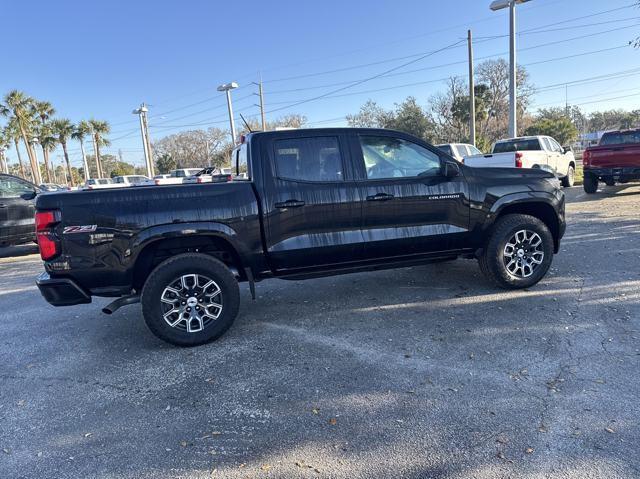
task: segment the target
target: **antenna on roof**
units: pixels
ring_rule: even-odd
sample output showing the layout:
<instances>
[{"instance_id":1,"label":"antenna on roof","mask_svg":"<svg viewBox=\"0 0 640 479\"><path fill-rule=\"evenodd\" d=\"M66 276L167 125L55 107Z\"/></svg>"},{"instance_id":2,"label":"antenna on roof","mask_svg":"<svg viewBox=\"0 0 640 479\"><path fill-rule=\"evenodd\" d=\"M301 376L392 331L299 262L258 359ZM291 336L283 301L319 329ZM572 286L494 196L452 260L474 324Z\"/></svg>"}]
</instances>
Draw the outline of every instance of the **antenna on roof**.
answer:
<instances>
[{"instance_id":1,"label":"antenna on roof","mask_svg":"<svg viewBox=\"0 0 640 479\"><path fill-rule=\"evenodd\" d=\"M246 120L242 114L240 114L240 116L246 127L249 131L251 133L253 132L251 128Z\"/></svg>"}]
</instances>

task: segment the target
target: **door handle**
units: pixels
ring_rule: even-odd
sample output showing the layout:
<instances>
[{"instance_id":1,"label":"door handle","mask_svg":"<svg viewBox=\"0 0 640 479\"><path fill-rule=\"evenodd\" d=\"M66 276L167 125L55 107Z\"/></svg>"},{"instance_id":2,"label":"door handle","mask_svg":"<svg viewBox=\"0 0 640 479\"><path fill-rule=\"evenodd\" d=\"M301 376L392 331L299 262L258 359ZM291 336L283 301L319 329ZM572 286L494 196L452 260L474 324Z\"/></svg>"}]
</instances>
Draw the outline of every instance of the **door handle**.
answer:
<instances>
[{"instance_id":1,"label":"door handle","mask_svg":"<svg viewBox=\"0 0 640 479\"><path fill-rule=\"evenodd\" d=\"M394 195L393 194L381 193L377 193L377 194L369 196L366 197L367 201L388 201L394 199Z\"/></svg>"},{"instance_id":2,"label":"door handle","mask_svg":"<svg viewBox=\"0 0 640 479\"><path fill-rule=\"evenodd\" d=\"M305 206L305 202L293 199L291 199L284 202L278 202L274 204L275 208L282 209L293 208Z\"/></svg>"}]
</instances>

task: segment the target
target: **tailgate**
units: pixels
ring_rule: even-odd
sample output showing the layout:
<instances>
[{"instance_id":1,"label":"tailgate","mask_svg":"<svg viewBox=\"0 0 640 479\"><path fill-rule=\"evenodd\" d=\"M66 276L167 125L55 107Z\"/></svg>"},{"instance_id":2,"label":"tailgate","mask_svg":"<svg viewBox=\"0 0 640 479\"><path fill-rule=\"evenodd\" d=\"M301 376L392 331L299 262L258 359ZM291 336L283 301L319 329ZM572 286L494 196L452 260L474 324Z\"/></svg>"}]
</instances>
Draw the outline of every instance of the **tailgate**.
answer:
<instances>
[{"instance_id":1,"label":"tailgate","mask_svg":"<svg viewBox=\"0 0 640 479\"><path fill-rule=\"evenodd\" d=\"M640 144L623 146L623 145L616 146L616 145L596 147L590 151L590 166L595 167L611 168L614 167L629 167L640 166Z\"/></svg>"},{"instance_id":2,"label":"tailgate","mask_svg":"<svg viewBox=\"0 0 640 479\"><path fill-rule=\"evenodd\" d=\"M511 168L515 167L515 153L510 152L508 153L503 153L479 155L470 156L464 158L464 164L473 167L507 167Z\"/></svg>"}]
</instances>

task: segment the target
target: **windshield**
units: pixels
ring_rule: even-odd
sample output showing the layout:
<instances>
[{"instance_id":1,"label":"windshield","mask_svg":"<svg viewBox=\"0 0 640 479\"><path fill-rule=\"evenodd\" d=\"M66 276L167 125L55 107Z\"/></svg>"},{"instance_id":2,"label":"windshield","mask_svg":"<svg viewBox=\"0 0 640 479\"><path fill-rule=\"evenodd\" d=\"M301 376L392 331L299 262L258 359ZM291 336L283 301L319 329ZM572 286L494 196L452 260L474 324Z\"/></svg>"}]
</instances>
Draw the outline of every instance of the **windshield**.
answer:
<instances>
[{"instance_id":1,"label":"windshield","mask_svg":"<svg viewBox=\"0 0 640 479\"><path fill-rule=\"evenodd\" d=\"M600 141L600 145L606 145L629 144L635 144L640 143L640 130L635 131L605 133L602 137Z\"/></svg>"}]
</instances>

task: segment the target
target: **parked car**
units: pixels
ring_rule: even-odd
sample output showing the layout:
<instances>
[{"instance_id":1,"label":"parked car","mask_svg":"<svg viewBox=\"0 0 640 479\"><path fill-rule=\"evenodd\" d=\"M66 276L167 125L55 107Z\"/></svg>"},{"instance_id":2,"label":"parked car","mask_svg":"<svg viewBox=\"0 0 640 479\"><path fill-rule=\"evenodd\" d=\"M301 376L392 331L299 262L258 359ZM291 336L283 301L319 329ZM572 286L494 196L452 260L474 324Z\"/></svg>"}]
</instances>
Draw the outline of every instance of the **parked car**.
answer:
<instances>
[{"instance_id":1,"label":"parked car","mask_svg":"<svg viewBox=\"0 0 640 479\"><path fill-rule=\"evenodd\" d=\"M183 181L184 184L194 184L231 181L233 176L230 168L225 168L221 169L216 167L208 167L203 169L202 169L192 176L186 177Z\"/></svg>"},{"instance_id":2,"label":"parked car","mask_svg":"<svg viewBox=\"0 0 640 479\"><path fill-rule=\"evenodd\" d=\"M153 181L148 183L157 185L178 184L182 184L184 179L197 173L202 169L200 168L185 168L183 169L179 169L171 170L168 174L158 175L154 176Z\"/></svg>"},{"instance_id":3,"label":"parked car","mask_svg":"<svg viewBox=\"0 0 640 479\"><path fill-rule=\"evenodd\" d=\"M112 188L114 184L111 178L93 178L86 180L83 189L91 190L96 189Z\"/></svg>"},{"instance_id":4,"label":"parked car","mask_svg":"<svg viewBox=\"0 0 640 479\"><path fill-rule=\"evenodd\" d=\"M483 154L465 157L465 163L470 166L485 167L537 168L550 171L562 180L562 185L566 187L573 186L574 182L576 163L573 152L570 147L563 147L555 140L548 136L528 136L502 140L495 143L490 154Z\"/></svg>"},{"instance_id":5,"label":"parked car","mask_svg":"<svg viewBox=\"0 0 640 479\"><path fill-rule=\"evenodd\" d=\"M151 180L147 177L142 175L124 175L122 176L117 176L113 178L114 185L119 186L132 186Z\"/></svg>"},{"instance_id":6,"label":"parked car","mask_svg":"<svg viewBox=\"0 0 640 479\"><path fill-rule=\"evenodd\" d=\"M592 194L597 191L599 180L612 187L617 183L625 183L636 180L640 180L640 129L613 131L604 133L597 146L587 148L583 154L584 179L583 188L586 193Z\"/></svg>"},{"instance_id":7,"label":"parked car","mask_svg":"<svg viewBox=\"0 0 640 479\"><path fill-rule=\"evenodd\" d=\"M69 190L69 187L65 186L63 186L51 183L43 183L38 186L38 187L42 192L63 191Z\"/></svg>"},{"instance_id":8,"label":"parked car","mask_svg":"<svg viewBox=\"0 0 640 479\"><path fill-rule=\"evenodd\" d=\"M464 158L468 156L482 155L482 152L477 148L474 145L461 143L451 143L447 144L440 144L435 146L457 160L464 163Z\"/></svg>"},{"instance_id":9,"label":"parked car","mask_svg":"<svg viewBox=\"0 0 640 479\"><path fill-rule=\"evenodd\" d=\"M34 220L36 195L41 191L35 185L21 178L6 174L0 174L0 246L23 244L35 241L35 231Z\"/></svg>"},{"instance_id":10,"label":"parked car","mask_svg":"<svg viewBox=\"0 0 640 479\"><path fill-rule=\"evenodd\" d=\"M430 144L405 133L387 130L338 128L253 132L232 153L236 173L246 173L247 179L200 185L176 185L169 200L158 188L110 190L43 195L38 197L36 219L38 240L45 269L36 282L46 300L57 307L91 302L92 296L119 297L102 311L110 313L122 306L141 301L144 318L151 331L164 340L177 345L190 346L214 340L229 328L239 311L239 281L247 281L255 299L255 283L265 278L302 279L375 269L401 267L462 257L477 258L486 277L502 288L530 288L547 273L565 230L564 194L555 175L543 170L473 168L460 164Z\"/></svg>"}]
</instances>

